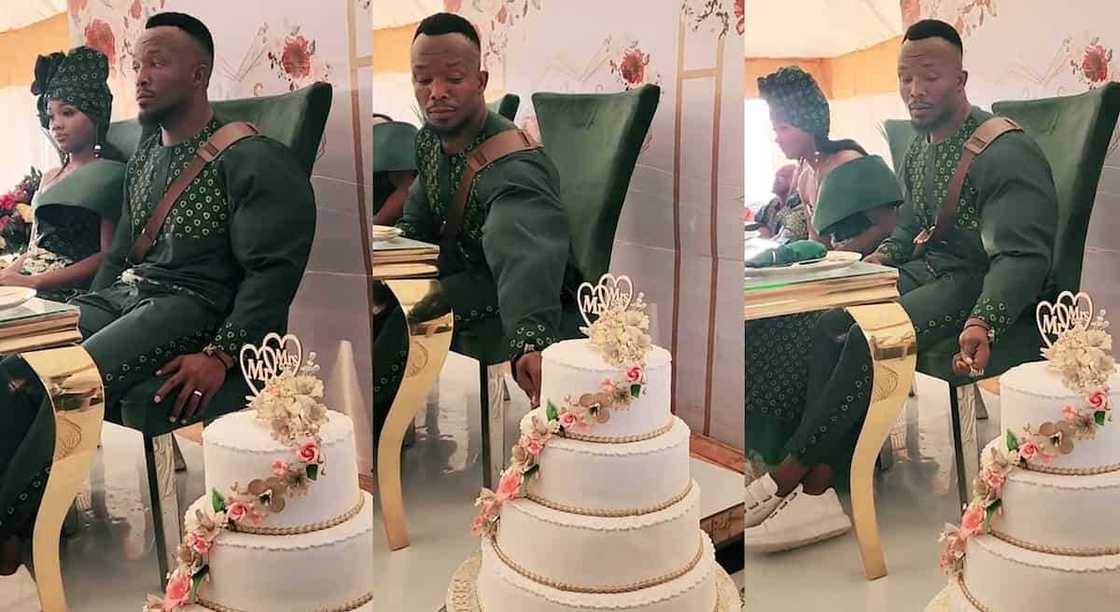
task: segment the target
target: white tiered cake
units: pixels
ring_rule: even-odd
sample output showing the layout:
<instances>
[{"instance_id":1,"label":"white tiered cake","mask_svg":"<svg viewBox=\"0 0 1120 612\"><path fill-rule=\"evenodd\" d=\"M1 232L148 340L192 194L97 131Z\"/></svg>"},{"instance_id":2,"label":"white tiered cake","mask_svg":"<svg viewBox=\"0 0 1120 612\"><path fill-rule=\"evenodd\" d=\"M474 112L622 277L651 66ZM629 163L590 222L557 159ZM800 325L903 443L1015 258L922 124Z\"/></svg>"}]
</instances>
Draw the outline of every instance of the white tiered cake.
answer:
<instances>
[{"instance_id":1,"label":"white tiered cake","mask_svg":"<svg viewBox=\"0 0 1120 612\"><path fill-rule=\"evenodd\" d=\"M303 496L287 496L284 510L266 516L248 532L229 531L216 538L209 552L210 578L200 596L200 605L215 610L290 610L294 612L361 610L371 612L372 552L372 497L359 489L353 423L348 416L330 410L320 431L322 455L329 458L324 473ZM206 491L225 490L233 483L246 484L271 472L274 459L291 453L291 448L273 439L268 429L256 422L253 411L242 411L219 418L203 431ZM196 520L196 510L205 510L212 500L209 494L194 502L185 515L188 527Z\"/></svg>"},{"instance_id":2,"label":"white tiered cake","mask_svg":"<svg viewBox=\"0 0 1120 612\"><path fill-rule=\"evenodd\" d=\"M720 603L720 588L727 577L715 562L713 544L700 527L700 488L690 477L689 427L670 413L671 354L650 344L640 295L632 305L629 296L601 307L599 321L587 331L592 338L559 342L542 352L541 406L523 417L520 442L496 492L484 491L478 502L483 508L475 527L484 534L477 580L458 592L453 580L448 611L483 610L491 612L708 612L731 608L729 602ZM616 298L614 278L605 277L609 290L599 285L600 297Z\"/></svg>"},{"instance_id":3,"label":"white tiered cake","mask_svg":"<svg viewBox=\"0 0 1120 612\"><path fill-rule=\"evenodd\" d=\"M941 563L953 579L944 596L945 608L959 612L993 612L1062 608L1090 612L1120 608L1120 527L1113 514L1120 505L1120 424L1114 423L1110 409L1120 398L1120 383L1111 354L1111 340L1102 317L1091 323L1092 305L1087 295L1066 293L1053 305L1044 302L1039 308L1039 326L1049 347L1043 352L1048 361L1032 362L1012 369L1001 377L1000 411L1002 435L984 448L981 472L974 485L974 497L966 509L959 528L950 525L943 536L946 544Z\"/></svg>"}]
</instances>

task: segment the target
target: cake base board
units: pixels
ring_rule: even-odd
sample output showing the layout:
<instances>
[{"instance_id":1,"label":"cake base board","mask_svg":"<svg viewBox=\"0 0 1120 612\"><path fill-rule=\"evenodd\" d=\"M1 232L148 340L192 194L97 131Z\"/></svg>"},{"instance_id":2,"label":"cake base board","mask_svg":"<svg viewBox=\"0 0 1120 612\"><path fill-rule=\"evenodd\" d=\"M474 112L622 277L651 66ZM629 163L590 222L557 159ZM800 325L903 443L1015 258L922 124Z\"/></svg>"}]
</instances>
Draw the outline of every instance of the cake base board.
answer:
<instances>
[{"instance_id":1,"label":"cake base board","mask_svg":"<svg viewBox=\"0 0 1120 612\"><path fill-rule=\"evenodd\" d=\"M955 583L948 583L946 587L933 598L926 608L924 612L952 612L951 604L953 592L956 587Z\"/></svg>"},{"instance_id":2,"label":"cake base board","mask_svg":"<svg viewBox=\"0 0 1120 612\"><path fill-rule=\"evenodd\" d=\"M481 562L481 552L476 552L457 568L453 575L448 588L444 608L439 612L483 612L478 602L477 591L477 583ZM743 609L738 590L731 578L723 568L715 563L714 570L716 576L717 598L717 605L714 612L739 612Z\"/></svg>"}]
</instances>

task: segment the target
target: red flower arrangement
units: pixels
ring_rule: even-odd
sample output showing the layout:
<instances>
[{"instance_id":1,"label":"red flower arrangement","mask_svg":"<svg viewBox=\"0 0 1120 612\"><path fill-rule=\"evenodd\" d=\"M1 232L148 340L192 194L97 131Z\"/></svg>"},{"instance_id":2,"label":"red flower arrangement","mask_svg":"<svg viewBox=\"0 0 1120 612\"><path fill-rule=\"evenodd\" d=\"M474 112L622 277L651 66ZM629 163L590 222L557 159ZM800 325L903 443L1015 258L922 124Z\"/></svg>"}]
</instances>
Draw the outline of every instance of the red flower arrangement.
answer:
<instances>
[{"instance_id":1,"label":"red flower arrangement","mask_svg":"<svg viewBox=\"0 0 1120 612\"><path fill-rule=\"evenodd\" d=\"M41 173L32 167L30 173L17 185L10 191L0 196L0 252L7 253L16 253L21 252L26 248L30 238L32 223L31 208L30 204L41 182Z\"/></svg>"}]
</instances>

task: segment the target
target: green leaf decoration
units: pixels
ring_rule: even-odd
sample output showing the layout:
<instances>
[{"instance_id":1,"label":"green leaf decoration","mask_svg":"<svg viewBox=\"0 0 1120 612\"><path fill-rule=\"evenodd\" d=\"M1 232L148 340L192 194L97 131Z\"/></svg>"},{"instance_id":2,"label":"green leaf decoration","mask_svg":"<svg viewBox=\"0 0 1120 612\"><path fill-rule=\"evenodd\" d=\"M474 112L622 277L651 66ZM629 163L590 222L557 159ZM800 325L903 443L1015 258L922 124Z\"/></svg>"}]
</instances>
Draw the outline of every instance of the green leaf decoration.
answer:
<instances>
[{"instance_id":1,"label":"green leaf decoration","mask_svg":"<svg viewBox=\"0 0 1120 612\"><path fill-rule=\"evenodd\" d=\"M632 397L636 399L640 396L642 388L642 384L632 384L630 388L630 393Z\"/></svg>"},{"instance_id":2,"label":"green leaf decoration","mask_svg":"<svg viewBox=\"0 0 1120 612\"><path fill-rule=\"evenodd\" d=\"M312 481L316 481L318 477L319 473L319 464L309 464L306 471L308 478Z\"/></svg>"},{"instance_id":3,"label":"green leaf decoration","mask_svg":"<svg viewBox=\"0 0 1120 612\"><path fill-rule=\"evenodd\" d=\"M553 421L558 420L559 412L557 408L552 401L548 401L546 408L546 416L549 421Z\"/></svg>"},{"instance_id":4,"label":"green leaf decoration","mask_svg":"<svg viewBox=\"0 0 1120 612\"><path fill-rule=\"evenodd\" d=\"M1019 441L1015 434L1009 429L1008 429L1006 433L1006 446L1009 451L1018 450L1019 448Z\"/></svg>"},{"instance_id":5,"label":"green leaf decoration","mask_svg":"<svg viewBox=\"0 0 1120 612\"><path fill-rule=\"evenodd\" d=\"M984 532L989 532L992 517L995 515L1002 503L1002 501L997 499L990 504L985 510L985 516L983 526Z\"/></svg>"},{"instance_id":6,"label":"green leaf decoration","mask_svg":"<svg viewBox=\"0 0 1120 612\"><path fill-rule=\"evenodd\" d=\"M532 475L539 471L540 467L539 464L534 464L523 473L527 477Z\"/></svg>"},{"instance_id":7,"label":"green leaf decoration","mask_svg":"<svg viewBox=\"0 0 1120 612\"><path fill-rule=\"evenodd\" d=\"M214 513L226 511L226 504L224 499L217 489L212 489L211 500Z\"/></svg>"},{"instance_id":8,"label":"green leaf decoration","mask_svg":"<svg viewBox=\"0 0 1120 612\"><path fill-rule=\"evenodd\" d=\"M199 569L191 578L191 587L189 595L189 601L197 601L197 592L203 580L209 571L209 565L202 565Z\"/></svg>"},{"instance_id":9,"label":"green leaf decoration","mask_svg":"<svg viewBox=\"0 0 1120 612\"><path fill-rule=\"evenodd\" d=\"M1094 414L1094 418L1095 422L1098 426L1104 426L1106 422L1106 413L1103 411L1099 411Z\"/></svg>"}]
</instances>

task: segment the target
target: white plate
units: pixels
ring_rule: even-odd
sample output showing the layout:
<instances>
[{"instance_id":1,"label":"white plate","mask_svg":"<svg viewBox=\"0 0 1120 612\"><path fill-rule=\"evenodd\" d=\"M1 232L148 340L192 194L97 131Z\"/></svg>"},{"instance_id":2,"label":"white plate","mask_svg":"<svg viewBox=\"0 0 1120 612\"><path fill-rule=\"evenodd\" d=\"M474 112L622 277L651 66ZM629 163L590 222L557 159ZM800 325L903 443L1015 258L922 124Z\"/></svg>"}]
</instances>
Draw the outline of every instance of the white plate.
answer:
<instances>
[{"instance_id":1,"label":"white plate","mask_svg":"<svg viewBox=\"0 0 1120 612\"><path fill-rule=\"evenodd\" d=\"M395 227L389 226L373 225L372 237L374 241L387 241L398 237L402 234L402 230Z\"/></svg>"},{"instance_id":2,"label":"white plate","mask_svg":"<svg viewBox=\"0 0 1120 612\"><path fill-rule=\"evenodd\" d=\"M18 307L34 297L37 293L35 289L22 287L8 286L0 286L0 310Z\"/></svg>"},{"instance_id":3,"label":"white plate","mask_svg":"<svg viewBox=\"0 0 1120 612\"><path fill-rule=\"evenodd\" d=\"M854 252L840 251L829 251L825 258L780 266L761 268L745 267L745 275L749 277L777 277L844 268L861 261L862 255Z\"/></svg>"}]
</instances>

